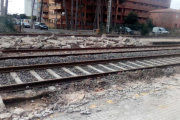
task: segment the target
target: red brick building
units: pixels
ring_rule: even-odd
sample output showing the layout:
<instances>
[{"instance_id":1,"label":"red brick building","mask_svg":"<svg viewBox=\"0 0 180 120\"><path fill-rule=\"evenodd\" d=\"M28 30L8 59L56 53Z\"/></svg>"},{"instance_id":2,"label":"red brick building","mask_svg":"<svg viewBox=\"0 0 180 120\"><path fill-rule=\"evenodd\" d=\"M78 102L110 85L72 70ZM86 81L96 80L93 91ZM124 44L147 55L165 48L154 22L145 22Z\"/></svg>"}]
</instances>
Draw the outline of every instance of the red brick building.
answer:
<instances>
[{"instance_id":1,"label":"red brick building","mask_svg":"<svg viewBox=\"0 0 180 120\"><path fill-rule=\"evenodd\" d=\"M178 28L180 28L180 10L170 9L160 9L162 10L158 10L150 11L150 18L153 19L154 24L157 26L163 27L171 30Z\"/></svg>"},{"instance_id":2,"label":"red brick building","mask_svg":"<svg viewBox=\"0 0 180 120\"><path fill-rule=\"evenodd\" d=\"M149 16L149 11L160 9L166 9L170 7L171 0L112 0L112 21L113 25L118 24L123 24L126 17L131 11L133 11L137 13L139 17L139 22L142 23L146 21ZM65 9L64 8L63 4L63 0L44 0L43 10L43 14L42 16L46 24L53 27L55 24L54 22L57 17L58 20L57 24L58 28L65 28L66 26L66 18L64 14ZM92 29L95 27L93 26L95 19L95 13L97 5L97 0L79 0L78 17L78 28L81 28L81 24L84 24L84 28L87 29ZM99 15L100 13L100 18L99 20L105 24L106 24L107 20L107 4L108 3L104 2L109 0L101 0L100 7L99 11L100 9ZM66 2L67 9L69 18L71 18L71 0L65 0ZM76 0L74 0L74 14L75 14L76 7L75 9L76 4ZM82 15L83 22L82 23L80 17L81 13ZM82 10L80 14L80 6ZM74 20L75 22L75 18L74 16ZM39 0L40 3L41 0ZM79 2L82 1L82 3Z\"/></svg>"}]
</instances>

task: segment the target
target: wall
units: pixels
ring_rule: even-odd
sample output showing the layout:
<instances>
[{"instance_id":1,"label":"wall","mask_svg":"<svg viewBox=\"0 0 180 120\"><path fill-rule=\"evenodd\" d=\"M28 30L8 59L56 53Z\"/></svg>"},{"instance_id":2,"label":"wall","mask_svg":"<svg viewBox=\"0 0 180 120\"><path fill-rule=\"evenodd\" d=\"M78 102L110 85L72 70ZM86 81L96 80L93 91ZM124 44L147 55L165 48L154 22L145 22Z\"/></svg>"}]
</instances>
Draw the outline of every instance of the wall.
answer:
<instances>
[{"instance_id":1,"label":"wall","mask_svg":"<svg viewBox=\"0 0 180 120\"><path fill-rule=\"evenodd\" d=\"M175 28L175 24L177 24L177 28L180 28L180 13L172 12L168 12L170 13L151 13L150 18L153 19L154 25L155 23L158 27L159 26L173 30Z\"/></svg>"}]
</instances>

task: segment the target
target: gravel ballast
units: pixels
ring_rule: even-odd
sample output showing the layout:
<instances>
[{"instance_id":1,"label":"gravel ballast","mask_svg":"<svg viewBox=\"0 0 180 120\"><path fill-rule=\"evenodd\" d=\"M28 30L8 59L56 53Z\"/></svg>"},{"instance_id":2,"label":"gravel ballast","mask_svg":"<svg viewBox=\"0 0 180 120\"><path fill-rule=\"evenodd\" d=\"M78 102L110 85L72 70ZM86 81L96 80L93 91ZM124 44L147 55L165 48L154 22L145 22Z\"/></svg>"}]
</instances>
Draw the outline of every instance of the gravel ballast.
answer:
<instances>
[{"instance_id":1,"label":"gravel ballast","mask_svg":"<svg viewBox=\"0 0 180 120\"><path fill-rule=\"evenodd\" d=\"M62 57L40 57L28 59L13 59L1 60L0 63L0 67L15 66L33 65L38 64L58 63L73 62L82 61L93 60L110 59L114 59L132 57L141 57L145 56L160 55L177 54L179 54L180 52L180 50L166 50L162 51L157 51L143 52L125 53L111 53L105 54L87 55L72 56Z\"/></svg>"}]
</instances>

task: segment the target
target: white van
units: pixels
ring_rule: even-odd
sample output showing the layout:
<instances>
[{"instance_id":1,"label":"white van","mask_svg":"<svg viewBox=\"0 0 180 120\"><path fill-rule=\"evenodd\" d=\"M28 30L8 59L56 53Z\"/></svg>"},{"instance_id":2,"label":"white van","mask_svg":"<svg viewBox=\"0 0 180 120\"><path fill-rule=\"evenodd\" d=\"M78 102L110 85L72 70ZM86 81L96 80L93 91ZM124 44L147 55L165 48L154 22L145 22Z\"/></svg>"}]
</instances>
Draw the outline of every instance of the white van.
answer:
<instances>
[{"instance_id":1,"label":"white van","mask_svg":"<svg viewBox=\"0 0 180 120\"><path fill-rule=\"evenodd\" d=\"M169 31L168 31L161 27L154 27L152 33L157 34L157 35L160 34L169 34Z\"/></svg>"}]
</instances>

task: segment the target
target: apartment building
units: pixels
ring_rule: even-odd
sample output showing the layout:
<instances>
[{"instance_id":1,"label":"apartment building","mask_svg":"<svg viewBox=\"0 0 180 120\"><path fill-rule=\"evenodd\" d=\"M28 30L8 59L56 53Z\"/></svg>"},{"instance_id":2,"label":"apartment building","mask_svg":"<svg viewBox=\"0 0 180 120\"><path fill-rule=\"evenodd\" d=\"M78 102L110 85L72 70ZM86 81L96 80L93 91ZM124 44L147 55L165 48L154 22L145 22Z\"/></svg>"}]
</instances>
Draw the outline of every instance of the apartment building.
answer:
<instances>
[{"instance_id":1,"label":"apartment building","mask_svg":"<svg viewBox=\"0 0 180 120\"><path fill-rule=\"evenodd\" d=\"M31 16L32 4L32 0L24 0L24 14L28 15L26 16ZM38 19L38 2L39 4L38 0L35 0L34 8L33 15L37 17Z\"/></svg>"},{"instance_id":2,"label":"apartment building","mask_svg":"<svg viewBox=\"0 0 180 120\"><path fill-rule=\"evenodd\" d=\"M112 0L112 20L111 18L112 25L119 24L123 24L126 17L131 11L133 11L137 13L139 18L138 18L140 23L142 23L146 22L146 21L149 16L149 11L161 9L166 9L170 7L171 0ZM63 4L63 0L44 0L43 3L43 13L42 17L45 23L49 26L55 27L56 26L55 22L57 19L57 28L64 28L66 27L66 23L65 10ZM95 14L97 3L98 0L78 0L79 1L78 18L78 28L81 28L81 24L84 24L84 28L87 29L93 29L94 27L94 22L96 17ZM101 0L99 12L100 14L100 21L104 23L104 25L107 21L107 5L106 0ZM71 0L66 0L66 5L68 13L69 19L71 18ZM75 14L76 7L75 9L76 4L76 0L74 0L74 14ZM82 21L84 22L81 22L81 14L82 16ZM80 1L82 1L81 4L80 6ZM81 6L81 10L80 12L80 8ZM75 18L74 16L74 20L75 22ZM39 0L40 3L41 0Z\"/></svg>"}]
</instances>

